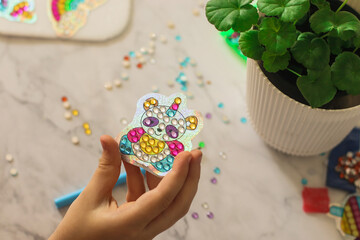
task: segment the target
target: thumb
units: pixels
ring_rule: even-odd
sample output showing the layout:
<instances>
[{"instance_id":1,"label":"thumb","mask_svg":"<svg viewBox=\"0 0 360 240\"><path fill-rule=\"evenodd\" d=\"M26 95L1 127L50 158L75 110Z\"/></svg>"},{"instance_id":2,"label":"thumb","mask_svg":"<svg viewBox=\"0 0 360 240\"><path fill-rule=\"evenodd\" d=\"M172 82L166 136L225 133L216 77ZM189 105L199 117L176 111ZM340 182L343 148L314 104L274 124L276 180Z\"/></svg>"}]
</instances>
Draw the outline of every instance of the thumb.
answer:
<instances>
[{"instance_id":1,"label":"thumb","mask_svg":"<svg viewBox=\"0 0 360 240\"><path fill-rule=\"evenodd\" d=\"M112 137L107 135L100 136L100 140L103 150L102 156L99 160L99 164L87 187L86 187L84 191L91 195L90 197L95 199L96 202L105 200L103 199L111 198L112 194L112 190L116 183L118 179L120 173L121 167L121 157L117 143Z\"/></svg>"}]
</instances>

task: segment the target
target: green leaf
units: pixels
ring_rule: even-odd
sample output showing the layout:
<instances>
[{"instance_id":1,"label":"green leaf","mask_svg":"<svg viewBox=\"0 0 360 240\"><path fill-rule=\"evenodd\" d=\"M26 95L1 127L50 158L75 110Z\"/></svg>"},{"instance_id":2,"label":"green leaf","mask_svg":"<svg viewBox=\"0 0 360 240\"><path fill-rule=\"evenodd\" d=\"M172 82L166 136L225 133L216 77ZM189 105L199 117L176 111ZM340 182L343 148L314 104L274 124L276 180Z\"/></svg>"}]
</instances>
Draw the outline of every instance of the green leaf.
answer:
<instances>
[{"instance_id":1,"label":"green leaf","mask_svg":"<svg viewBox=\"0 0 360 240\"><path fill-rule=\"evenodd\" d=\"M360 31L360 22L355 15L349 12L341 11L337 13L327 8L323 8L314 13L310 18L311 27L315 33L319 33L318 34L332 31L332 36L337 35L343 40L348 40L353 37L356 33Z\"/></svg>"},{"instance_id":2,"label":"green leaf","mask_svg":"<svg viewBox=\"0 0 360 240\"><path fill-rule=\"evenodd\" d=\"M296 33L296 29L294 25L290 23L285 23L276 18L272 17L273 18L264 18L260 26L259 39L260 43L266 46L266 49L270 51L278 54L282 54L289 48L293 45L296 39L297 34Z\"/></svg>"},{"instance_id":3,"label":"green leaf","mask_svg":"<svg viewBox=\"0 0 360 240\"><path fill-rule=\"evenodd\" d=\"M333 37L329 36L327 39L330 49L331 53L335 55L339 55L342 51L343 50L342 48L344 44L344 41L339 38L335 37Z\"/></svg>"},{"instance_id":4,"label":"green leaf","mask_svg":"<svg viewBox=\"0 0 360 240\"><path fill-rule=\"evenodd\" d=\"M323 8L330 8L330 4L331 3L327 2L327 0L311 0L311 3L320 9Z\"/></svg>"},{"instance_id":5,"label":"green leaf","mask_svg":"<svg viewBox=\"0 0 360 240\"><path fill-rule=\"evenodd\" d=\"M243 32L249 30L252 26L252 25L257 23L259 16L256 8L250 4L253 0L210 0L206 6L206 16L209 22L213 24L220 31L226 31L232 28L235 32Z\"/></svg>"},{"instance_id":6,"label":"green leaf","mask_svg":"<svg viewBox=\"0 0 360 240\"><path fill-rule=\"evenodd\" d=\"M280 19L285 22L293 22L300 19L308 12L310 5L309 0L258 0L257 4L260 11L268 16L279 16Z\"/></svg>"},{"instance_id":7,"label":"green leaf","mask_svg":"<svg viewBox=\"0 0 360 240\"><path fill-rule=\"evenodd\" d=\"M326 66L325 68L319 71L308 70L308 75L306 76L299 77L297 81L297 85L303 96L307 100L311 107L316 108L320 107L331 101L335 96L337 92L336 88L331 80L331 73L330 66Z\"/></svg>"},{"instance_id":8,"label":"green leaf","mask_svg":"<svg viewBox=\"0 0 360 240\"><path fill-rule=\"evenodd\" d=\"M351 52L344 52L337 57L331 68L332 72L332 79L335 85L338 89L346 91L349 94L356 95L360 94L360 57L355 54Z\"/></svg>"},{"instance_id":9,"label":"green leaf","mask_svg":"<svg viewBox=\"0 0 360 240\"><path fill-rule=\"evenodd\" d=\"M262 56L263 64L264 68L269 72L278 72L279 70L283 70L287 68L289 64L289 62L291 58L290 54L287 50L284 54L281 55L278 55L274 53L267 51L265 51Z\"/></svg>"},{"instance_id":10,"label":"green leaf","mask_svg":"<svg viewBox=\"0 0 360 240\"><path fill-rule=\"evenodd\" d=\"M262 55L265 50L263 46L260 43L258 39L258 35L259 31L253 30L249 30L249 31L242 33L241 34L239 40L239 45L241 50L244 55L250 58L257 60L261 60Z\"/></svg>"},{"instance_id":11,"label":"green leaf","mask_svg":"<svg viewBox=\"0 0 360 240\"><path fill-rule=\"evenodd\" d=\"M301 34L298 38L297 42L295 44L291 49L292 54L295 60L305 66L306 68L314 70L318 69L322 69L329 64L330 58L330 50L328 45L324 39L316 37L316 35L310 32L306 32Z\"/></svg>"}]
</instances>

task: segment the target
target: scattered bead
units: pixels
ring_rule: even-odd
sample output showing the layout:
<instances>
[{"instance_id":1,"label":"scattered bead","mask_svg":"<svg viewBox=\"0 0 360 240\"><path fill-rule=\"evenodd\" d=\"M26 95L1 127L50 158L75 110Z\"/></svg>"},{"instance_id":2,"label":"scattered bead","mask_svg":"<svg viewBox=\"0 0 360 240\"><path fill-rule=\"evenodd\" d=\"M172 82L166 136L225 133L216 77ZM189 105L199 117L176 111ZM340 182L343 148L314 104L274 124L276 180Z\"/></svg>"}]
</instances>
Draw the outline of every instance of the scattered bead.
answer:
<instances>
[{"instance_id":1,"label":"scattered bead","mask_svg":"<svg viewBox=\"0 0 360 240\"><path fill-rule=\"evenodd\" d=\"M182 37L180 35L176 35L175 38L176 42L177 40L178 42L182 40Z\"/></svg>"},{"instance_id":2,"label":"scattered bead","mask_svg":"<svg viewBox=\"0 0 360 240\"><path fill-rule=\"evenodd\" d=\"M134 51L130 51L129 54L130 57L135 57L136 55Z\"/></svg>"},{"instance_id":3,"label":"scattered bead","mask_svg":"<svg viewBox=\"0 0 360 240\"><path fill-rule=\"evenodd\" d=\"M166 36L162 35L160 37L160 42L164 44L168 43L167 42L167 40Z\"/></svg>"},{"instance_id":4,"label":"scattered bead","mask_svg":"<svg viewBox=\"0 0 360 240\"><path fill-rule=\"evenodd\" d=\"M140 51L143 55L147 55L148 54L148 50L146 48L142 47L141 49L140 47Z\"/></svg>"},{"instance_id":5,"label":"scattered bead","mask_svg":"<svg viewBox=\"0 0 360 240\"><path fill-rule=\"evenodd\" d=\"M153 87L152 85L152 92L157 93L159 92L159 90L158 86L154 85Z\"/></svg>"},{"instance_id":6,"label":"scattered bead","mask_svg":"<svg viewBox=\"0 0 360 240\"><path fill-rule=\"evenodd\" d=\"M190 64L191 66L195 67L197 64L197 62L193 59L191 59Z\"/></svg>"},{"instance_id":7,"label":"scattered bead","mask_svg":"<svg viewBox=\"0 0 360 240\"><path fill-rule=\"evenodd\" d=\"M149 44L150 48L155 48L156 46L156 45L155 41L150 41Z\"/></svg>"},{"instance_id":8,"label":"scattered bead","mask_svg":"<svg viewBox=\"0 0 360 240\"><path fill-rule=\"evenodd\" d=\"M71 107L70 103L67 101L65 102L63 102L63 107L66 109L70 109Z\"/></svg>"},{"instance_id":9,"label":"scattered bead","mask_svg":"<svg viewBox=\"0 0 360 240\"><path fill-rule=\"evenodd\" d=\"M201 149L205 147L205 143L202 141L200 142L199 143L199 148Z\"/></svg>"},{"instance_id":10,"label":"scattered bead","mask_svg":"<svg viewBox=\"0 0 360 240\"><path fill-rule=\"evenodd\" d=\"M222 121L226 124L229 124L230 123L230 119L226 116L225 115L222 117Z\"/></svg>"},{"instance_id":11,"label":"scattered bead","mask_svg":"<svg viewBox=\"0 0 360 240\"><path fill-rule=\"evenodd\" d=\"M16 176L18 175L18 170L15 168L11 168L10 171L11 176L15 177Z\"/></svg>"},{"instance_id":12,"label":"scattered bead","mask_svg":"<svg viewBox=\"0 0 360 240\"><path fill-rule=\"evenodd\" d=\"M168 81L168 86L171 88L175 86L173 85L175 85L173 81Z\"/></svg>"},{"instance_id":13,"label":"scattered bead","mask_svg":"<svg viewBox=\"0 0 360 240\"><path fill-rule=\"evenodd\" d=\"M137 66L137 68L141 69L143 66L141 63L138 63Z\"/></svg>"},{"instance_id":14,"label":"scattered bead","mask_svg":"<svg viewBox=\"0 0 360 240\"><path fill-rule=\"evenodd\" d=\"M224 108L224 103L220 102L218 105L219 108Z\"/></svg>"},{"instance_id":15,"label":"scattered bead","mask_svg":"<svg viewBox=\"0 0 360 240\"><path fill-rule=\"evenodd\" d=\"M129 56L124 56L124 58L123 58L125 61L129 61L130 60Z\"/></svg>"},{"instance_id":16,"label":"scattered bead","mask_svg":"<svg viewBox=\"0 0 360 240\"><path fill-rule=\"evenodd\" d=\"M73 112L72 113L74 116L78 116L79 115L79 111L75 109L71 111Z\"/></svg>"},{"instance_id":17,"label":"scattered bead","mask_svg":"<svg viewBox=\"0 0 360 240\"><path fill-rule=\"evenodd\" d=\"M120 118L120 123L124 125L127 125L128 123L127 119L126 118L122 118L121 120Z\"/></svg>"},{"instance_id":18,"label":"scattered bead","mask_svg":"<svg viewBox=\"0 0 360 240\"><path fill-rule=\"evenodd\" d=\"M203 74L199 72L196 72L196 74L197 78L202 79L203 78Z\"/></svg>"},{"instance_id":19,"label":"scattered bead","mask_svg":"<svg viewBox=\"0 0 360 240\"><path fill-rule=\"evenodd\" d=\"M193 99L194 97L193 93L188 91L187 93L186 91L186 95L188 99Z\"/></svg>"},{"instance_id":20,"label":"scattered bead","mask_svg":"<svg viewBox=\"0 0 360 240\"><path fill-rule=\"evenodd\" d=\"M153 55L155 52L155 48L149 48L148 53L150 54L148 55Z\"/></svg>"},{"instance_id":21,"label":"scattered bead","mask_svg":"<svg viewBox=\"0 0 360 240\"><path fill-rule=\"evenodd\" d=\"M212 212L208 212L207 215L207 216L209 219L213 219L214 218L214 214Z\"/></svg>"},{"instance_id":22,"label":"scattered bead","mask_svg":"<svg viewBox=\"0 0 360 240\"><path fill-rule=\"evenodd\" d=\"M167 28L174 29L175 28L175 24L171 21L169 21L167 25L169 27Z\"/></svg>"},{"instance_id":23,"label":"scattered bead","mask_svg":"<svg viewBox=\"0 0 360 240\"><path fill-rule=\"evenodd\" d=\"M302 185L307 185L308 184L308 180L306 178L302 178L301 181Z\"/></svg>"},{"instance_id":24,"label":"scattered bead","mask_svg":"<svg viewBox=\"0 0 360 240\"><path fill-rule=\"evenodd\" d=\"M214 170L215 175L216 174L220 174L220 172L221 172L219 167L216 167Z\"/></svg>"},{"instance_id":25,"label":"scattered bead","mask_svg":"<svg viewBox=\"0 0 360 240\"><path fill-rule=\"evenodd\" d=\"M247 119L244 117L243 116L240 120L242 124L243 122L243 124L247 123Z\"/></svg>"},{"instance_id":26,"label":"scattered bead","mask_svg":"<svg viewBox=\"0 0 360 240\"><path fill-rule=\"evenodd\" d=\"M91 135L92 133L91 129L86 129L85 132L86 135Z\"/></svg>"},{"instance_id":27,"label":"scattered bead","mask_svg":"<svg viewBox=\"0 0 360 240\"><path fill-rule=\"evenodd\" d=\"M151 64L155 64L156 62L157 61L153 58L152 57L149 61Z\"/></svg>"},{"instance_id":28,"label":"scattered bead","mask_svg":"<svg viewBox=\"0 0 360 240\"><path fill-rule=\"evenodd\" d=\"M135 55L137 59L138 58L139 58L143 56L141 53L142 52L136 51Z\"/></svg>"},{"instance_id":29,"label":"scattered bead","mask_svg":"<svg viewBox=\"0 0 360 240\"><path fill-rule=\"evenodd\" d=\"M114 85L119 88L120 87L122 86L122 81L120 79L116 79L115 81L114 79Z\"/></svg>"},{"instance_id":30,"label":"scattered bead","mask_svg":"<svg viewBox=\"0 0 360 240\"><path fill-rule=\"evenodd\" d=\"M212 118L212 114L210 113L206 113L205 117L208 119L211 119Z\"/></svg>"},{"instance_id":31,"label":"scattered bead","mask_svg":"<svg viewBox=\"0 0 360 240\"><path fill-rule=\"evenodd\" d=\"M126 80L130 79L129 78L129 77L128 73L124 72L121 74L121 79Z\"/></svg>"},{"instance_id":32,"label":"scattered bead","mask_svg":"<svg viewBox=\"0 0 360 240\"><path fill-rule=\"evenodd\" d=\"M111 91L113 88L112 84L109 82L108 82L104 84L104 88L109 91Z\"/></svg>"},{"instance_id":33,"label":"scattered bead","mask_svg":"<svg viewBox=\"0 0 360 240\"><path fill-rule=\"evenodd\" d=\"M64 113L64 118L67 120L71 120L72 119L72 115L71 112L67 111Z\"/></svg>"},{"instance_id":34,"label":"scattered bead","mask_svg":"<svg viewBox=\"0 0 360 240\"><path fill-rule=\"evenodd\" d=\"M205 4L203 0L200 0L198 3L199 7L201 7L201 8L205 7Z\"/></svg>"},{"instance_id":35,"label":"scattered bead","mask_svg":"<svg viewBox=\"0 0 360 240\"><path fill-rule=\"evenodd\" d=\"M225 159L223 160L227 159L227 157L226 153L223 152L219 152L219 156L223 159Z\"/></svg>"},{"instance_id":36,"label":"scattered bead","mask_svg":"<svg viewBox=\"0 0 360 240\"><path fill-rule=\"evenodd\" d=\"M65 96L64 96L61 98L62 102L67 102L68 100L69 99Z\"/></svg>"},{"instance_id":37,"label":"scattered bead","mask_svg":"<svg viewBox=\"0 0 360 240\"><path fill-rule=\"evenodd\" d=\"M204 204L203 202L201 206L205 209L209 209L209 206L207 202L204 202Z\"/></svg>"},{"instance_id":38,"label":"scattered bead","mask_svg":"<svg viewBox=\"0 0 360 240\"><path fill-rule=\"evenodd\" d=\"M197 80L197 84L199 87L203 87L204 85L204 81L201 79L199 79Z\"/></svg>"},{"instance_id":39,"label":"scattered bead","mask_svg":"<svg viewBox=\"0 0 360 240\"><path fill-rule=\"evenodd\" d=\"M6 153L5 158L8 162L13 162L14 158L13 157L11 154L7 154Z\"/></svg>"},{"instance_id":40,"label":"scattered bead","mask_svg":"<svg viewBox=\"0 0 360 240\"><path fill-rule=\"evenodd\" d=\"M193 11L192 12L194 16L199 16L200 15L200 11L197 9L193 9Z\"/></svg>"},{"instance_id":41,"label":"scattered bead","mask_svg":"<svg viewBox=\"0 0 360 240\"><path fill-rule=\"evenodd\" d=\"M157 36L155 33L151 33L150 35L150 39L155 40L156 40Z\"/></svg>"},{"instance_id":42,"label":"scattered bead","mask_svg":"<svg viewBox=\"0 0 360 240\"><path fill-rule=\"evenodd\" d=\"M145 64L146 62L145 58L144 57L142 57L138 59L140 60L138 61L142 64Z\"/></svg>"},{"instance_id":43,"label":"scattered bead","mask_svg":"<svg viewBox=\"0 0 360 240\"><path fill-rule=\"evenodd\" d=\"M212 180L210 180L212 184L216 184L217 183L217 179L214 177L212 178L210 179Z\"/></svg>"},{"instance_id":44,"label":"scattered bead","mask_svg":"<svg viewBox=\"0 0 360 240\"><path fill-rule=\"evenodd\" d=\"M197 212L193 212L191 215L193 219L198 219L199 218L199 214Z\"/></svg>"},{"instance_id":45,"label":"scattered bead","mask_svg":"<svg viewBox=\"0 0 360 240\"><path fill-rule=\"evenodd\" d=\"M123 65L125 68L129 68L131 66L130 61L123 61Z\"/></svg>"},{"instance_id":46,"label":"scattered bead","mask_svg":"<svg viewBox=\"0 0 360 240\"><path fill-rule=\"evenodd\" d=\"M74 145L78 145L80 142L79 138L77 136L73 136L71 139L71 140Z\"/></svg>"}]
</instances>

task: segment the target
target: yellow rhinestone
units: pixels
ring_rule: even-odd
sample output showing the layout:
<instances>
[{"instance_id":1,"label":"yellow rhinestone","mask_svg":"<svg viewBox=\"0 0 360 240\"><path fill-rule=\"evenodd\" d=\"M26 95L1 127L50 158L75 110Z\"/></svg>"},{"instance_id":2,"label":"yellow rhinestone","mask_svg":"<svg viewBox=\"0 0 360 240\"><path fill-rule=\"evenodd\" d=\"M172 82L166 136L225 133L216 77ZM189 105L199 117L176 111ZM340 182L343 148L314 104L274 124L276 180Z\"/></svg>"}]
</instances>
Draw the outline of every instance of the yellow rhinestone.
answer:
<instances>
[{"instance_id":1,"label":"yellow rhinestone","mask_svg":"<svg viewBox=\"0 0 360 240\"><path fill-rule=\"evenodd\" d=\"M180 104L181 103L181 99L180 98L176 98L175 101L176 104Z\"/></svg>"},{"instance_id":2,"label":"yellow rhinestone","mask_svg":"<svg viewBox=\"0 0 360 240\"><path fill-rule=\"evenodd\" d=\"M354 218L350 218L352 219L349 219L349 223L352 224L356 223L355 222Z\"/></svg>"},{"instance_id":3,"label":"yellow rhinestone","mask_svg":"<svg viewBox=\"0 0 360 240\"><path fill-rule=\"evenodd\" d=\"M145 148L145 151L148 153L150 153L152 150L153 149L149 146Z\"/></svg>"},{"instance_id":4,"label":"yellow rhinestone","mask_svg":"<svg viewBox=\"0 0 360 240\"><path fill-rule=\"evenodd\" d=\"M83 126L84 129L89 129L90 127L88 123L84 123Z\"/></svg>"},{"instance_id":5,"label":"yellow rhinestone","mask_svg":"<svg viewBox=\"0 0 360 240\"><path fill-rule=\"evenodd\" d=\"M162 148L165 146L164 142L160 141L158 144L159 147Z\"/></svg>"},{"instance_id":6,"label":"yellow rhinestone","mask_svg":"<svg viewBox=\"0 0 360 240\"><path fill-rule=\"evenodd\" d=\"M86 129L85 131L86 135L91 135L92 131L90 129Z\"/></svg>"},{"instance_id":7,"label":"yellow rhinestone","mask_svg":"<svg viewBox=\"0 0 360 240\"><path fill-rule=\"evenodd\" d=\"M141 138L146 142L150 141L149 140L149 136L146 135Z\"/></svg>"},{"instance_id":8,"label":"yellow rhinestone","mask_svg":"<svg viewBox=\"0 0 360 240\"><path fill-rule=\"evenodd\" d=\"M196 128L196 124L192 123L190 125L190 129L194 130Z\"/></svg>"},{"instance_id":9,"label":"yellow rhinestone","mask_svg":"<svg viewBox=\"0 0 360 240\"><path fill-rule=\"evenodd\" d=\"M150 139L149 142L150 145L154 145L155 144L155 140L154 139Z\"/></svg>"},{"instance_id":10,"label":"yellow rhinestone","mask_svg":"<svg viewBox=\"0 0 360 240\"><path fill-rule=\"evenodd\" d=\"M153 149L154 152L157 153L159 152L159 148L155 146Z\"/></svg>"},{"instance_id":11,"label":"yellow rhinestone","mask_svg":"<svg viewBox=\"0 0 360 240\"><path fill-rule=\"evenodd\" d=\"M155 99L151 99L150 102L153 106L154 105L156 104L156 100Z\"/></svg>"},{"instance_id":12,"label":"yellow rhinestone","mask_svg":"<svg viewBox=\"0 0 360 240\"><path fill-rule=\"evenodd\" d=\"M144 106L148 108L149 106L150 108L150 103L149 102L145 102L144 105Z\"/></svg>"},{"instance_id":13,"label":"yellow rhinestone","mask_svg":"<svg viewBox=\"0 0 360 240\"><path fill-rule=\"evenodd\" d=\"M75 109L72 111L72 113L74 116L78 116L79 115L79 111Z\"/></svg>"},{"instance_id":14,"label":"yellow rhinestone","mask_svg":"<svg viewBox=\"0 0 360 240\"><path fill-rule=\"evenodd\" d=\"M191 122L189 123L195 123L195 118L194 117L190 117L189 121Z\"/></svg>"},{"instance_id":15,"label":"yellow rhinestone","mask_svg":"<svg viewBox=\"0 0 360 240\"><path fill-rule=\"evenodd\" d=\"M140 144L141 148L145 148L146 147L146 143L145 142L141 142Z\"/></svg>"}]
</instances>

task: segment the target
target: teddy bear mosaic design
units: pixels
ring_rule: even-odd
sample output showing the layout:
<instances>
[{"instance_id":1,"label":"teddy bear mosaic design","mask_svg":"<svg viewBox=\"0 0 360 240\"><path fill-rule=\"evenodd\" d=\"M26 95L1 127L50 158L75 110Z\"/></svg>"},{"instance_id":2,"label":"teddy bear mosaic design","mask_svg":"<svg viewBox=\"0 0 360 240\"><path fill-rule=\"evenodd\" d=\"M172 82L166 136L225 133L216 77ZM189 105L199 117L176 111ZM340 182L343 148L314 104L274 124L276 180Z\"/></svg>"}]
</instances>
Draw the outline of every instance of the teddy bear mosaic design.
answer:
<instances>
[{"instance_id":1,"label":"teddy bear mosaic design","mask_svg":"<svg viewBox=\"0 0 360 240\"><path fill-rule=\"evenodd\" d=\"M168 97L158 94L147 94L138 101L137 110L133 120L117 137L120 151L124 160L132 164L139 166L156 175L161 176L165 176L172 168L175 157L183 151L190 151L192 148L191 140L199 133L203 126L203 119L200 112L192 110L186 109L186 97L182 94L176 94Z\"/></svg>"}]
</instances>

